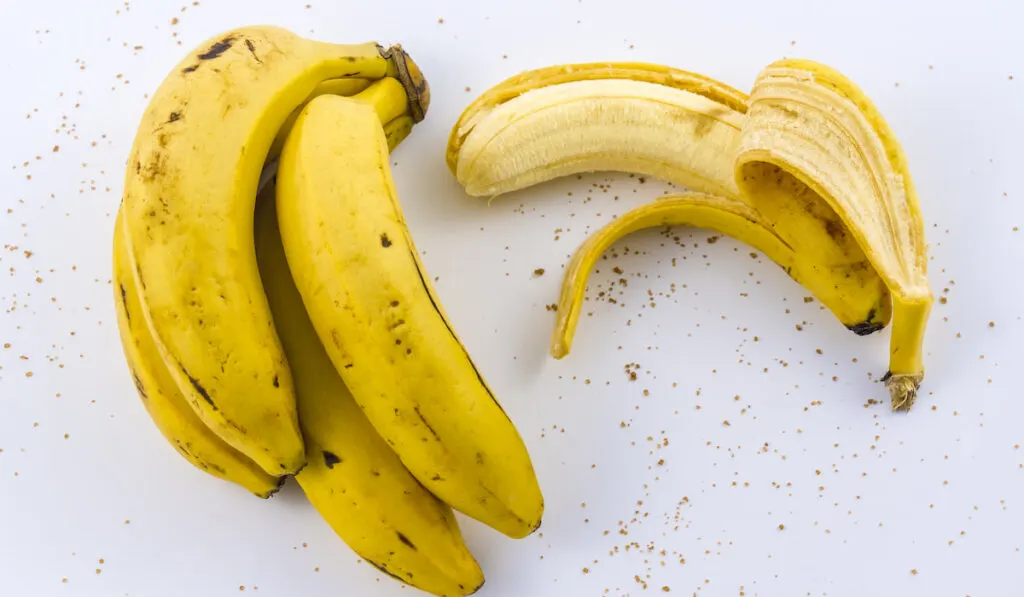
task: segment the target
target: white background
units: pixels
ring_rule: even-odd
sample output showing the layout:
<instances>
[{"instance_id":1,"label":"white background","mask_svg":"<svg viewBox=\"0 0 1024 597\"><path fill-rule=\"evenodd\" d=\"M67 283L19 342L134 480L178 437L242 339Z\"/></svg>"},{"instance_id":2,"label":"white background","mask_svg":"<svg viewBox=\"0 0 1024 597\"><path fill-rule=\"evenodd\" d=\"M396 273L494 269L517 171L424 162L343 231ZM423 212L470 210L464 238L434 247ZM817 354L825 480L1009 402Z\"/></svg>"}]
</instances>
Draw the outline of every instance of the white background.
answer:
<instances>
[{"instance_id":1,"label":"white background","mask_svg":"<svg viewBox=\"0 0 1024 597\"><path fill-rule=\"evenodd\" d=\"M266 503L192 468L163 441L139 404L121 355L109 282L112 217L120 197L123 164L148 94L189 48L230 27L269 22L324 41L402 43L422 67L434 91L430 114L396 153L395 178L413 234L455 326L526 439L548 504L541 533L516 542L463 518L464 534L487 574L483 596L660 594L716 596L1010 595L1024 582L1024 413L1021 362L1024 219L1020 140L1024 134L1024 50L1019 2L855 2L675 2L572 0L413 3L300 0L157 2L7 0L0 24L0 124L0 432L0 595L9 596L413 595L356 558L321 521L293 484ZM620 242L615 262L629 282L612 304L591 297L571 356L556 362L546 353L562 265L587 232L668 189L663 183L605 174L555 182L487 204L463 195L442 161L448 131L465 105L486 88L524 69L576 61L643 60L699 71L747 91L761 67L785 55L827 62L852 78L875 100L907 150L924 211L937 301L927 336L927 377L917 407L908 415L892 415L879 377L886 369L888 332L861 339L848 332L773 264L729 239L708 245L706 231L677 229L683 248L654 230ZM606 261L590 286L604 288L619 277ZM639 362L638 379L630 383L624 366Z\"/></svg>"}]
</instances>

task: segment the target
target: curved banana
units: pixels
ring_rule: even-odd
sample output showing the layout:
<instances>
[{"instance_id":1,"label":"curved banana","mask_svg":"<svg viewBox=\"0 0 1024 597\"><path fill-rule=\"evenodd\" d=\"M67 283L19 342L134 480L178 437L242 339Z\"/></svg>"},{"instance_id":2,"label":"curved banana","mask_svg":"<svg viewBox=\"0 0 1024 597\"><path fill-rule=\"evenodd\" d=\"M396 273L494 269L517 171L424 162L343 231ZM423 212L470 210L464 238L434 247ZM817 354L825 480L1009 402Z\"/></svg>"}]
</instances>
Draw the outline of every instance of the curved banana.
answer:
<instances>
[{"instance_id":1,"label":"curved banana","mask_svg":"<svg viewBox=\"0 0 1024 597\"><path fill-rule=\"evenodd\" d=\"M476 591L484 582L482 571L466 547L452 510L427 491L408 471L370 423L335 370L310 321L291 276L278 230L274 201L273 182L259 195L255 224L257 260L273 317L293 373L300 421L309 462L295 477L312 504L349 547L382 572L430 593L443 596L467 595Z\"/></svg>"},{"instance_id":2,"label":"curved banana","mask_svg":"<svg viewBox=\"0 0 1024 597\"><path fill-rule=\"evenodd\" d=\"M179 390L163 362L143 317L141 305L129 262L128 247L125 241L123 214L119 208L115 223L113 238L113 283L117 308L118 327L124 353L138 393L147 411L161 433L178 452L197 468L217 477L233 482L262 498L267 498L277 491L284 479L271 476L249 459L225 443L202 422Z\"/></svg>"},{"instance_id":3,"label":"curved banana","mask_svg":"<svg viewBox=\"0 0 1024 597\"><path fill-rule=\"evenodd\" d=\"M589 236L579 247L566 267L557 310L557 319L551 345L551 354L556 358L562 358L569 353L580 315L590 273L603 253L620 239L634 232L647 228L671 226L692 226L711 229L733 237L760 251L789 272L800 260L791 246L774 233L758 212L741 202L720 196L692 192L678 195L664 196L651 203L630 210Z\"/></svg>"},{"instance_id":4,"label":"curved banana","mask_svg":"<svg viewBox=\"0 0 1024 597\"><path fill-rule=\"evenodd\" d=\"M275 27L245 27L220 35L190 53L167 77L152 98L141 121L129 159L125 181L124 212L132 266L142 302L142 310L158 348L178 386L203 421L225 441L274 475L294 473L305 463L290 374L259 281L252 240L253 207L262 166L276 134L291 113L324 81L342 78L377 79L398 76L407 87L413 116L423 117L428 98L425 80L400 48L385 51L375 44L341 45L314 42Z\"/></svg>"},{"instance_id":5,"label":"curved banana","mask_svg":"<svg viewBox=\"0 0 1024 597\"><path fill-rule=\"evenodd\" d=\"M281 155L277 186L277 208L281 234L290 269L310 317L334 365L371 422L414 476L430 491L460 511L512 537L525 537L540 525L543 501L526 447L456 335L441 306L405 224L391 176L385 136L377 116L361 101L324 95L311 101L299 116Z\"/></svg>"},{"instance_id":6,"label":"curved banana","mask_svg":"<svg viewBox=\"0 0 1024 597\"><path fill-rule=\"evenodd\" d=\"M447 156L449 166L470 195L495 196L568 174L601 170L616 170L646 174L747 205L758 213L758 220L794 251L795 261L786 270L854 332L865 335L883 328L897 310L888 380L894 408L908 408L922 374L921 343L930 297L925 280L923 232L916 197L897 142L865 96L837 73L811 62L778 62L761 74L751 98L712 80L681 71L643 64L592 64L540 69L511 78L484 94L466 110L452 130ZM791 80L781 84L776 73L784 71Z\"/></svg>"}]
</instances>

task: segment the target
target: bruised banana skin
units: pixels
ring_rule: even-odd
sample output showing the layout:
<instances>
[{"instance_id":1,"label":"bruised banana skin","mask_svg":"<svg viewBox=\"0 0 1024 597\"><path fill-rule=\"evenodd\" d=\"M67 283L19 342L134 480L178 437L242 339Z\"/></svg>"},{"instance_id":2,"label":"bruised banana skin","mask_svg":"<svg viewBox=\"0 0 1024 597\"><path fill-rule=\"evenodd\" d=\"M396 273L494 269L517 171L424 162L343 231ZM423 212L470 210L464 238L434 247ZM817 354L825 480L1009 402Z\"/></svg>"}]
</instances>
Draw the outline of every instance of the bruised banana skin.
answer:
<instances>
[{"instance_id":1,"label":"bruised banana skin","mask_svg":"<svg viewBox=\"0 0 1024 597\"><path fill-rule=\"evenodd\" d=\"M562 358L569 353L579 319L590 272L606 250L627 235L644 229L671 226L692 226L710 229L729 235L760 251L787 270L798 265L798 256L789 245L773 232L756 211L741 202L720 196L692 192L665 196L653 202L630 210L589 236L576 251L566 268L557 309L557 319L551 343L551 354L556 358Z\"/></svg>"},{"instance_id":2,"label":"bruised banana skin","mask_svg":"<svg viewBox=\"0 0 1024 597\"><path fill-rule=\"evenodd\" d=\"M747 119L735 90L698 77L695 83L680 76L670 79L680 87L643 80L594 78L607 71L590 69L570 73L587 77L538 87L493 106L471 106L455 126L454 172L471 196L494 196L566 175L603 170L626 171L660 178L688 188L744 202L760 212L760 219L800 255L789 274L831 310L844 325L861 335L883 328L892 314L887 289L835 212L798 194L789 202L763 204L741 194L734 177L733 158ZM556 76L561 80L568 76L558 71L537 78ZM760 175L774 177L775 173L767 170ZM644 72L635 64L630 72ZM620 76L615 68L606 72Z\"/></svg>"},{"instance_id":3,"label":"bruised banana skin","mask_svg":"<svg viewBox=\"0 0 1024 597\"><path fill-rule=\"evenodd\" d=\"M413 475L432 493L458 510L512 537L524 537L539 527L544 503L528 452L515 427L502 410L449 323L407 229L390 173L385 135L376 116L364 104L347 98L325 96L315 99L302 111L284 147L277 182L277 207L280 230L289 266L312 322L333 363L363 411Z\"/></svg>"},{"instance_id":4,"label":"bruised banana skin","mask_svg":"<svg viewBox=\"0 0 1024 597\"><path fill-rule=\"evenodd\" d=\"M178 389L159 353L143 316L137 290L129 263L128 249L125 239L122 213L119 209L115 223L113 246L114 265L113 278L119 332L126 360L140 398L159 431L182 456L197 468L214 476L237 484L261 498L268 498L277 491L284 479L271 476L249 459L225 443L204 424Z\"/></svg>"},{"instance_id":5,"label":"bruised banana skin","mask_svg":"<svg viewBox=\"0 0 1024 597\"><path fill-rule=\"evenodd\" d=\"M306 462L297 420L291 376L260 285L252 239L253 208L261 170L275 136L288 117L324 81L346 78L371 79L400 76L408 89L412 113L422 115L426 108L426 85L416 67L399 48L384 50L375 44L341 45L312 41L275 27L247 27L224 33L196 48L170 73L153 96L142 118L130 156L125 180L124 213L132 266L145 317L168 370L197 414L221 438L273 475L293 474Z\"/></svg>"},{"instance_id":6,"label":"bruised banana skin","mask_svg":"<svg viewBox=\"0 0 1024 597\"><path fill-rule=\"evenodd\" d=\"M484 582L483 573L465 545L452 509L426 490L408 471L370 423L335 370L305 310L289 270L276 221L274 186L271 182L258 197L255 227L257 259L273 317L293 373L300 421L309 462L295 478L315 508L349 547L383 573L437 596L460 596L474 593Z\"/></svg>"},{"instance_id":7,"label":"bruised banana skin","mask_svg":"<svg viewBox=\"0 0 1024 597\"><path fill-rule=\"evenodd\" d=\"M664 67L633 64L556 67L520 74L490 90L468 108L453 129L447 154L450 167L471 195L493 196L573 173L610 169L641 173L745 203L795 252L801 273L786 269L852 330L861 335L883 328L895 312L888 383L895 410L909 408L923 374L921 341L932 297L926 283L923 229L916 197L899 144L865 95L835 70L807 61L781 61L763 71L750 98L704 77L666 76Z\"/></svg>"}]
</instances>

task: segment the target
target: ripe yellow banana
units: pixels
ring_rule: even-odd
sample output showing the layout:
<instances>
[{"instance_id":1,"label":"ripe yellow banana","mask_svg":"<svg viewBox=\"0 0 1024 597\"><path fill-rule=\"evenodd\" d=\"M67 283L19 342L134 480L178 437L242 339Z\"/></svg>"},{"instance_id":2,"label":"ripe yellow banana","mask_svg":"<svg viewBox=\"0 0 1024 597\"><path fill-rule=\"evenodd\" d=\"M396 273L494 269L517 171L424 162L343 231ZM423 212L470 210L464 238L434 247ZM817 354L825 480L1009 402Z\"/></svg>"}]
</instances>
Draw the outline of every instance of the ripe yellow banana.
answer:
<instances>
[{"instance_id":1,"label":"ripe yellow banana","mask_svg":"<svg viewBox=\"0 0 1024 597\"><path fill-rule=\"evenodd\" d=\"M248 458L226 444L204 424L178 389L159 353L142 313L141 305L129 262L128 247L125 241L123 216L119 209L115 224L113 239L115 303L117 307L118 326L124 353L138 393L147 411L161 433L176 450L197 468L217 477L234 482L260 497L266 498L276 492L284 478L279 479L269 475Z\"/></svg>"},{"instance_id":2,"label":"ripe yellow banana","mask_svg":"<svg viewBox=\"0 0 1024 597\"><path fill-rule=\"evenodd\" d=\"M225 441L274 475L294 473L306 462L297 420L291 377L259 281L252 239L253 208L261 169L276 134L291 113L324 81L346 78L371 79L398 77L408 89L412 116L422 118L429 96L422 75L399 47L386 51L375 44L341 45L314 42L275 27L246 27L220 35L190 53L168 76L152 98L139 126L125 177L124 213L131 266L138 287L143 315L172 377L202 420Z\"/></svg>"},{"instance_id":3,"label":"ripe yellow banana","mask_svg":"<svg viewBox=\"0 0 1024 597\"><path fill-rule=\"evenodd\" d=\"M863 94L835 72L805 61L774 64L757 80L752 98L711 79L665 67L641 64L590 64L546 68L518 75L489 90L468 107L452 130L447 155L448 165L470 195L493 196L573 173L613 169L650 175L745 205L755 211L759 232L722 213L718 230L751 244L770 233L787 246L793 261L779 262L794 279L806 287L852 331L863 335L883 328L897 310L888 380L894 408L908 408L923 374L920 352L930 295L925 281L923 232L916 197L897 142ZM573 323L556 332L555 353L568 349L563 332L571 335ZM604 235L626 234L627 228L613 225ZM791 79L778 86L780 68ZM579 281L567 280L564 289L578 288ZM664 215L666 207L659 206L651 210Z\"/></svg>"},{"instance_id":4,"label":"ripe yellow banana","mask_svg":"<svg viewBox=\"0 0 1024 597\"><path fill-rule=\"evenodd\" d=\"M203 424L178 388L162 360L141 311L141 306L129 263L128 249L123 228L122 214L119 208L114 231L114 280L119 329L126 358L138 391L148 412L160 431L183 456L200 469L238 484L261 497L267 497L275 492L284 478L269 475L249 459L227 444ZM344 95L357 94L371 86L371 81L359 79L328 80L318 85L312 96L328 93ZM404 115L386 124L390 149L407 137L412 127L411 116ZM373 102L380 93L372 91L359 99ZM373 83L378 87L392 85L383 79ZM388 97L383 103L392 103Z\"/></svg>"},{"instance_id":5,"label":"ripe yellow banana","mask_svg":"<svg viewBox=\"0 0 1024 597\"><path fill-rule=\"evenodd\" d=\"M544 504L526 447L456 335L441 306L407 228L391 177L385 136L377 116L361 101L326 95L311 101L299 116L281 154L277 186L277 208L281 234L290 269L317 332L338 372L372 423L412 473L427 489L460 511L512 537L524 537L539 526Z\"/></svg>"},{"instance_id":6,"label":"ripe yellow banana","mask_svg":"<svg viewBox=\"0 0 1024 597\"><path fill-rule=\"evenodd\" d=\"M278 230L274 201L275 187L272 182L261 192L257 205L255 228L257 260L273 317L292 370L300 421L309 463L295 477L313 505L337 533L356 553L386 574L425 591L442 596L469 595L483 584L483 573L465 545L452 509L430 493L412 476L367 419L340 378L319 339L292 279Z\"/></svg>"}]
</instances>

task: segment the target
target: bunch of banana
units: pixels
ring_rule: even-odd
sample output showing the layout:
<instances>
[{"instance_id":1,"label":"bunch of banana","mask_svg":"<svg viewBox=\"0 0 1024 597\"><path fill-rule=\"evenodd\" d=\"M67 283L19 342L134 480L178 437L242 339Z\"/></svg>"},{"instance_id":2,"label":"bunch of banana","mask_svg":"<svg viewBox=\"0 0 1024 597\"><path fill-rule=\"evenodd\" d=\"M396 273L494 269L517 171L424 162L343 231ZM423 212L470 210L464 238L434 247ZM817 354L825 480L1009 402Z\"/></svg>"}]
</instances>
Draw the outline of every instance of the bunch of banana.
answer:
<instances>
[{"instance_id":1,"label":"bunch of banana","mask_svg":"<svg viewBox=\"0 0 1024 597\"><path fill-rule=\"evenodd\" d=\"M466 109L451 131L447 153L448 166L470 195L492 197L569 174L608 170L650 175L699 191L665 198L629 212L588 238L566 269L551 352L558 359L569 353L589 271L602 252L622 236L646 227L687 224L711 228L754 246L773 259L857 334L877 332L893 320L889 369L885 377L894 410L910 409L923 376L922 348L925 327L933 298L926 277L925 239L918 201L902 149L880 114L863 92L841 74L825 66L805 60L781 60L770 65L758 76L750 96L709 78L664 66L636 63L562 65L530 71L508 79L481 95Z\"/></svg>"},{"instance_id":2,"label":"bunch of banana","mask_svg":"<svg viewBox=\"0 0 1024 597\"><path fill-rule=\"evenodd\" d=\"M267 498L292 474L316 509L353 550L386 574L436 595L468 595L483 585L483 575L463 541L452 507L514 537L523 537L539 526L544 506L526 447L456 336L441 307L406 228L390 176L388 154L426 114L430 92L417 67L398 46L385 51L375 44L339 45L311 41L274 27L248 27L226 33L198 47L165 78L142 118L128 163L123 200L114 230L114 283L122 345L140 397L163 436L197 467Z\"/></svg>"}]
</instances>

